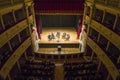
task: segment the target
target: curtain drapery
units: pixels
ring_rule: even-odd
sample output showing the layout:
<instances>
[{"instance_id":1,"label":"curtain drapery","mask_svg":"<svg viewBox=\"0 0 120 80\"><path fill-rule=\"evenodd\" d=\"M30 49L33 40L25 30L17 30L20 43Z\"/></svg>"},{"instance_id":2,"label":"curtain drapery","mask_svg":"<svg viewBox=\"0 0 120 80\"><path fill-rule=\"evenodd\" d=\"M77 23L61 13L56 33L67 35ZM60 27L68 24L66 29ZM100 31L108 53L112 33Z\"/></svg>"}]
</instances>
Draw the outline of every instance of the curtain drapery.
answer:
<instances>
[{"instance_id":1,"label":"curtain drapery","mask_svg":"<svg viewBox=\"0 0 120 80\"><path fill-rule=\"evenodd\" d=\"M78 27L77 37L79 40L79 38L82 28L83 16L81 16L80 19Z\"/></svg>"},{"instance_id":2,"label":"curtain drapery","mask_svg":"<svg viewBox=\"0 0 120 80\"><path fill-rule=\"evenodd\" d=\"M40 21L38 17L36 15L36 26L39 39L41 39L40 32Z\"/></svg>"}]
</instances>

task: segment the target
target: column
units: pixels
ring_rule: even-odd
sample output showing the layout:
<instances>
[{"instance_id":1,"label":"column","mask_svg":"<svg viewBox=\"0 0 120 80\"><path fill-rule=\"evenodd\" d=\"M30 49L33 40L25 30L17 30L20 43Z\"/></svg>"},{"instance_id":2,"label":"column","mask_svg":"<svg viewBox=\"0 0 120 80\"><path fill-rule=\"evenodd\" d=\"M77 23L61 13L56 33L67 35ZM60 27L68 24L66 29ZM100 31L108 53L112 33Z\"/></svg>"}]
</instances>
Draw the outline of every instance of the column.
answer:
<instances>
[{"instance_id":1,"label":"column","mask_svg":"<svg viewBox=\"0 0 120 80\"><path fill-rule=\"evenodd\" d=\"M36 24L35 15L34 7L34 3L32 2L31 6L33 18L34 22L33 20L33 24Z\"/></svg>"},{"instance_id":2,"label":"column","mask_svg":"<svg viewBox=\"0 0 120 80\"><path fill-rule=\"evenodd\" d=\"M106 49L106 52L108 50L110 43L110 41L108 41Z\"/></svg>"},{"instance_id":3,"label":"column","mask_svg":"<svg viewBox=\"0 0 120 80\"><path fill-rule=\"evenodd\" d=\"M17 21L15 15L15 11L13 9L12 12L15 24Z\"/></svg>"},{"instance_id":4,"label":"column","mask_svg":"<svg viewBox=\"0 0 120 80\"><path fill-rule=\"evenodd\" d=\"M0 13L0 18L3 29L5 29L4 23L2 17Z\"/></svg>"},{"instance_id":5,"label":"column","mask_svg":"<svg viewBox=\"0 0 120 80\"><path fill-rule=\"evenodd\" d=\"M104 21L106 11L104 9L103 13L102 24Z\"/></svg>"},{"instance_id":6,"label":"column","mask_svg":"<svg viewBox=\"0 0 120 80\"><path fill-rule=\"evenodd\" d=\"M26 60L28 60L28 57L25 51L24 55Z\"/></svg>"},{"instance_id":7,"label":"column","mask_svg":"<svg viewBox=\"0 0 120 80\"><path fill-rule=\"evenodd\" d=\"M12 49L10 41L8 41L8 44L11 52L12 51L14 50Z\"/></svg>"},{"instance_id":8,"label":"column","mask_svg":"<svg viewBox=\"0 0 120 80\"><path fill-rule=\"evenodd\" d=\"M97 69L95 76L96 78L99 74L99 71L102 64L102 63L99 58L99 61ZM97 57L98 57L98 56L97 55Z\"/></svg>"},{"instance_id":9,"label":"column","mask_svg":"<svg viewBox=\"0 0 120 80\"><path fill-rule=\"evenodd\" d=\"M92 51L92 54L90 58L91 62L93 59L93 57L95 53Z\"/></svg>"},{"instance_id":10,"label":"column","mask_svg":"<svg viewBox=\"0 0 120 80\"><path fill-rule=\"evenodd\" d=\"M107 80L110 80L110 74L108 72Z\"/></svg>"},{"instance_id":11,"label":"column","mask_svg":"<svg viewBox=\"0 0 120 80\"><path fill-rule=\"evenodd\" d=\"M7 76L9 80L11 80L11 78L9 74L7 75L9 76Z\"/></svg>"},{"instance_id":12,"label":"column","mask_svg":"<svg viewBox=\"0 0 120 80\"><path fill-rule=\"evenodd\" d=\"M11 4L13 5L13 3L14 5L13 0L11 0Z\"/></svg>"},{"instance_id":13,"label":"column","mask_svg":"<svg viewBox=\"0 0 120 80\"><path fill-rule=\"evenodd\" d=\"M100 37L100 33L98 33L98 37L97 42L99 42Z\"/></svg>"},{"instance_id":14,"label":"column","mask_svg":"<svg viewBox=\"0 0 120 80\"><path fill-rule=\"evenodd\" d=\"M118 14L116 14L116 18L113 26L113 31L115 29L118 18Z\"/></svg>"},{"instance_id":15,"label":"column","mask_svg":"<svg viewBox=\"0 0 120 80\"><path fill-rule=\"evenodd\" d=\"M94 2L90 7L90 23L91 25L92 16L95 14L93 12L95 8L94 6Z\"/></svg>"},{"instance_id":16,"label":"column","mask_svg":"<svg viewBox=\"0 0 120 80\"><path fill-rule=\"evenodd\" d=\"M20 65L18 60L16 63L17 63L18 70L21 71Z\"/></svg>"}]
</instances>

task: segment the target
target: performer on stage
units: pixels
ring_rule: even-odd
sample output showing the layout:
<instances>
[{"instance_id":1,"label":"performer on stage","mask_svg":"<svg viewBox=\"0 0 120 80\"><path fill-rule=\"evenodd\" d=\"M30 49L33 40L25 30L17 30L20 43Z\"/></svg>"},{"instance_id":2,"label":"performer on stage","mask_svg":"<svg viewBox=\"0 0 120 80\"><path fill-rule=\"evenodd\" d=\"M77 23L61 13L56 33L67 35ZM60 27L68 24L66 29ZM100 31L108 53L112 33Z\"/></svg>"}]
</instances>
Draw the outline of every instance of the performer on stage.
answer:
<instances>
[{"instance_id":1,"label":"performer on stage","mask_svg":"<svg viewBox=\"0 0 120 80\"><path fill-rule=\"evenodd\" d=\"M70 35L68 34L67 33L66 40L69 40L70 39Z\"/></svg>"},{"instance_id":2,"label":"performer on stage","mask_svg":"<svg viewBox=\"0 0 120 80\"><path fill-rule=\"evenodd\" d=\"M66 35L65 31L62 36L62 39L65 39Z\"/></svg>"},{"instance_id":3,"label":"performer on stage","mask_svg":"<svg viewBox=\"0 0 120 80\"><path fill-rule=\"evenodd\" d=\"M55 39L55 37L53 33L54 32L51 33L52 39Z\"/></svg>"},{"instance_id":4,"label":"performer on stage","mask_svg":"<svg viewBox=\"0 0 120 80\"><path fill-rule=\"evenodd\" d=\"M60 38L60 32L57 32L56 37Z\"/></svg>"},{"instance_id":5,"label":"performer on stage","mask_svg":"<svg viewBox=\"0 0 120 80\"><path fill-rule=\"evenodd\" d=\"M60 32L57 32L56 37L58 38L57 42L61 41L59 40L60 38Z\"/></svg>"},{"instance_id":6,"label":"performer on stage","mask_svg":"<svg viewBox=\"0 0 120 80\"><path fill-rule=\"evenodd\" d=\"M52 40L52 36L50 35L48 35L48 39L49 41Z\"/></svg>"}]
</instances>

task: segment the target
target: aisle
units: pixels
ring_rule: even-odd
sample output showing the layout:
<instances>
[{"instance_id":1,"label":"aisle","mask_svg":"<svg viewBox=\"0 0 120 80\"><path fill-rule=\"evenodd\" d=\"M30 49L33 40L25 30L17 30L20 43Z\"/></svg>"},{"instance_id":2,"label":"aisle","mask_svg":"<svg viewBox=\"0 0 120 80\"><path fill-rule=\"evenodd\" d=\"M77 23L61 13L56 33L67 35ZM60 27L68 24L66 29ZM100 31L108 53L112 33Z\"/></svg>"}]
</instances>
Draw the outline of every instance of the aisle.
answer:
<instances>
[{"instance_id":1,"label":"aisle","mask_svg":"<svg viewBox=\"0 0 120 80\"><path fill-rule=\"evenodd\" d=\"M63 72L64 68L63 69L63 64L55 64L56 68L55 69L55 80L64 80L64 76Z\"/></svg>"}]
</instances>

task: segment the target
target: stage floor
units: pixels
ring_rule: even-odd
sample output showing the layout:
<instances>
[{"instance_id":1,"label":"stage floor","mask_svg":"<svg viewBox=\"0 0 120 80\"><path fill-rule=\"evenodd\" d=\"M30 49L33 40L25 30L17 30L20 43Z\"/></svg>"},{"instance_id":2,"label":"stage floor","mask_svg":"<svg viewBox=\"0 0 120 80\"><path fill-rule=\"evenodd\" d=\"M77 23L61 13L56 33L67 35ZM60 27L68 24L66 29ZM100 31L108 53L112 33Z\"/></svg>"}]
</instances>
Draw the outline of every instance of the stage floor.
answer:
<instances>
[{"instance_id":1,"label":"stage floor","mask_svg":"<svg viewBox=\"0 0 120 80\"><path fill-rule=\"evenodd\" d=\"M76 28L68 27L56 27L58 28L52 27L45 27L47 28L42 28L42 32L41 37L40 44L52 44L50 43L55 44L78 44L79 42L77 38L77 33L75 29ZM60 32L60 38L58 43L58 39L56 36L54 40L49 41L48 39L48 35L52 33L53 32L55 36L57 32ZM62 37L61 37L64 32L70 35L70 39L68 40L62 39Z\"/></svg>"}]
</instances>

